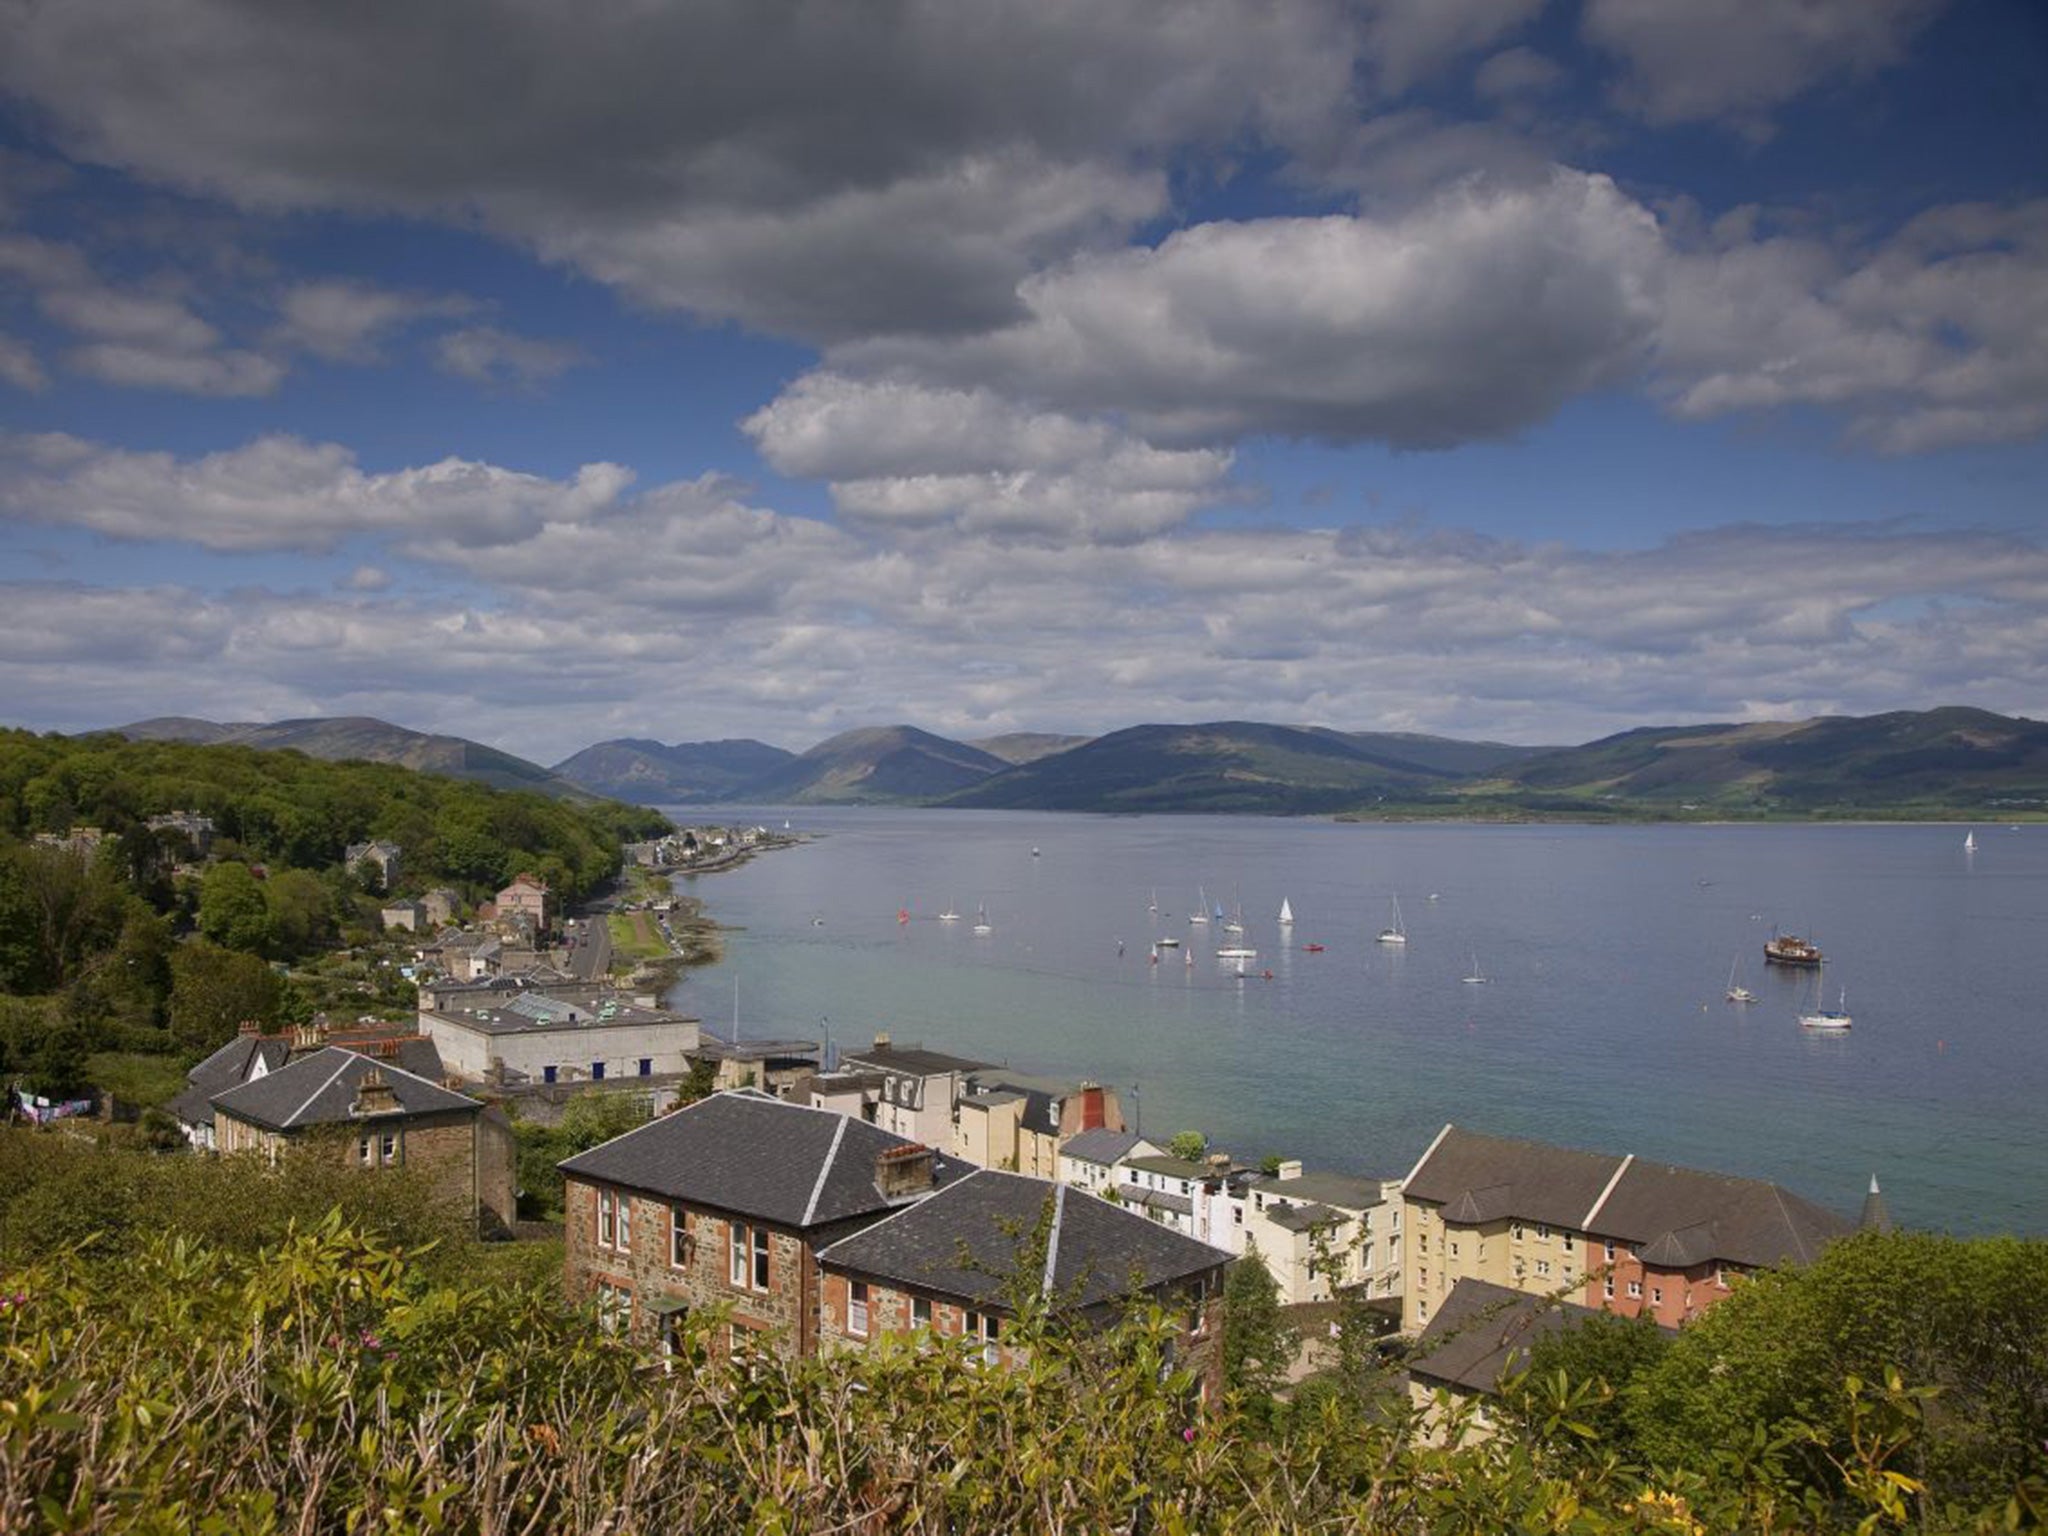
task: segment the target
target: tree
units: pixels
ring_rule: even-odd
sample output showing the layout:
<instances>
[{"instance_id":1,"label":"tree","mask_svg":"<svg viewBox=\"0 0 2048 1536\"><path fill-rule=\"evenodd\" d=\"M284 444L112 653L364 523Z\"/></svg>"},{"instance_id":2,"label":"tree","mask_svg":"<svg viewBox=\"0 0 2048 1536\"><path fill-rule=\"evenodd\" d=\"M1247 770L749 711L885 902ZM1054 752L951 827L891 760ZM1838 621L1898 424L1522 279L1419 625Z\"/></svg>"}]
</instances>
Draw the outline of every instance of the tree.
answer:
<instances>
[{"instance_id":1,"label":"tree","mask_svg":"<svg viewBox=\"0 0 2048 1536\"><path fill-rule=\"evenodd\" d=\"M1769 1272L1744 1283L1682 1332L1654 1366L1637 1378L1627 1406L1630 1426L1646 1457L1660 1464L1704 1468L1723 1447L1747 1442L1754 1433L1800 1425L1810 1481L1831 1489L1836 1467L1852 1458L1852 1410L1844 1385L1850 1376L1876 1385L1895 1367L1907 1387L1940 1390L1908 1470L1940 1498L1965 1503L2007 1494L2048 1443L2048 1240L2009 1238L1967 1240L1929 1234L1864 1232L1831 1244L1809 1267Z\"/></svg>"},{"instance_id":2,"label":"tree","mask_svg":"<svg viewBox=\"0 0 2048 1536\"><path fill-rule=\"evenodd\" d=\"M225 861L210 868L203 878L198 916L198 928L208 939L226 948L257 954L266 953L274 943L275 933L270 908L255 877L246 865Z\"/></svg>"},{"instance_id":3,"label":"tree","mask_svg":"<svg viewBox=\"0 0 2048 1536\"><path fill-rule=\"evenodd\" d=\"M1208 1145L1206 1136L1201 1131L1188 1130L1175 1134L1168 1144L1168 1151L1172 1156L1187 1161L1200 1161L1206 1154Z\"/></svg>"},{"instance_id":4,"label":"tree","mask_svg":"<svg viewBox=\"0 0 2048 1536\"><path fill-rule=\"evenodd\" d=\"M1555 1441L1554 1449L1575 1449L1584 1444L1632 1457L1636 1450L1625 1411L1638 1378L1661 1362L1671 1339L1650 1317L1625 1318L1601 1313L1535 1340L1520 1377L1503 1393L1508 1412L1519 1416L1530 1434ZM1572 1432L1545 1437L1543 1431L1548 1409L1542 1394L1561 1372L1569 1383L1599 1387L1605 1391L1579 1403L1572 1420L1597 1432L1593 1437Z\"/></svg>"},{"instance_id":5,"label":"tree","mask_svg":"<svg viewBox=\"0 0 2048 1536\"><path fill-rule=\"evenodd\" d=\"M318 876L305 870L293 869L274 873L261 888L278 951L288 958L311 952L331 938L335 925L329 889Z\"/></svg>"},{"instance_id":6,"label":"tree","mask_svg":"<svg viewBox=\"0 0 2048 1536\"><path fill-rule=\"evenodd\" d=\"M1225 1285L1223 1301L1223 1350L1226 1387L1237 1391L1270 1396L1284 1381L1299 1343L1297 1331L1284 1317L1279 1300L1279 1288L1255 1246L1231 1266Z\"/></svg>"},{"instance_id":7,"label":"tree","mask_svg":"<svg viewBox=\"0 0 2048 1536\"><path fill-rule=\"evenodd\" d=\"M283 996L283 984L269 966L256 956L198 940L180 946L171 959L172 983L170 1018L173 1033L182 1045L199 1052L212 1051L232 1038L245 1020L268 1026L276 1021Z\"/></svg>"}]
</instances>

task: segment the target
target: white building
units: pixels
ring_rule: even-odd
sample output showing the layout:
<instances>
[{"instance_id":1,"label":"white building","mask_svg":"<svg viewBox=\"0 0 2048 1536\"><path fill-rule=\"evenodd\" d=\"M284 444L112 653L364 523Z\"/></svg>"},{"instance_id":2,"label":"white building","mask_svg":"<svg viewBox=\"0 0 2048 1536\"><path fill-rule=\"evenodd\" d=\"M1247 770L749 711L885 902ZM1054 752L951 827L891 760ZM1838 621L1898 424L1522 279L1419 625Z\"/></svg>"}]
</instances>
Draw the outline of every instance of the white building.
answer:
<instances>
[{"instance_id":1,"label":"white building","mask_svg":"<svg viewBox=\"0 0 2048 1536\"><path fill-rule=\"evenodd\" d=\"M688 1055L697 1049L700 1021L640 1004L604 989L572 990L560 988L465 1002L458 991L421 1001L419 1032L434 1041L449 1072L474 1082L561 1084L681 1075L689 1070Z\"/></svg>"}]
</instances>

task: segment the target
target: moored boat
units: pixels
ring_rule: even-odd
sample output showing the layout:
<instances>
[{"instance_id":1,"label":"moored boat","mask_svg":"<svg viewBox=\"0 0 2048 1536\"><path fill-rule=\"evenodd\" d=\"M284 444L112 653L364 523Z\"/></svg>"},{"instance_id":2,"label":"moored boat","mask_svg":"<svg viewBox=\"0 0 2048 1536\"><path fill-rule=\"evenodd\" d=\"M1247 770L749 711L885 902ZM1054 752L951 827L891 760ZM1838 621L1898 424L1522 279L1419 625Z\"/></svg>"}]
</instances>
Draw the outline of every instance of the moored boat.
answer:
<instances>
[{"instance_id":1,"label":"moored boat","mask_svg":"<svg viewBox=\"0 0 2048 1536\"><path fill-rule=\"evenodd\" d=\"M1780 935L1774 932L1764 946L1765 962L1784 965L1817 967L1823 963L1824 956L1821 950L1809 940L1793 935Z\"/></svg>"}]
</instances>

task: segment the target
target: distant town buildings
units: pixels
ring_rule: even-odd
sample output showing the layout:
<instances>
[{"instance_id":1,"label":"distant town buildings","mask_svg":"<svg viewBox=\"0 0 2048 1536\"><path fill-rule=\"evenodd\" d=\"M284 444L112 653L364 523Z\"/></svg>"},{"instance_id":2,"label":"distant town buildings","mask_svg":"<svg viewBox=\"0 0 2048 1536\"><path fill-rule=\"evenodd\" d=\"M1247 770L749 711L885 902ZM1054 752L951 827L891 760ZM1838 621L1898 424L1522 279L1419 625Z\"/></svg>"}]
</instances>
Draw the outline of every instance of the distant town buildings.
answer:
<instances>
[{"instance_id":1,"label":"distant town buildings","mask_svg":"<svg viewBox=\"0 0 2048 1536\"><path fill-rule=\"evenodd\" d=\"M372 890L388 893L396 888L402 876L402 853L397 844L382 839L348 845L344 854L344 867L359 876Z\"/></svg>"}]
</instances>

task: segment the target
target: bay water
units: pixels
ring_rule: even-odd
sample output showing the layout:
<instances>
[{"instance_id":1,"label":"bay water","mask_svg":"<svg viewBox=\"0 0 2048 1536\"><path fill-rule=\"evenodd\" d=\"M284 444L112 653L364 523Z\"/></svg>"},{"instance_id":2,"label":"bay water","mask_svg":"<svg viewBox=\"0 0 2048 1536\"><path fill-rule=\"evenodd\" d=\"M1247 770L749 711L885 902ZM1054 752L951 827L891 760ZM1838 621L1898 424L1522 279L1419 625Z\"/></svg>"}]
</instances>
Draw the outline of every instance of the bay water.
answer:
<instances>
[{"instance_id":1,"label":"bay water","mask_svg":"<svg viewBox=\"0 0 2048 1536\"><path fill-rule=\"evenodd\" d=\"M772 825L810 838L729 872L678 879L729 932L722 962L687 974L670 998L720 1032L746 1036L831 1038L843 1051L876 1035L1116 1089L1154 1140L1195 1128L1238 1157L1299 1156L1314 1168L1392 1176L1405 1173L1444 1123L1771 1179L1852 1215L1875 1172L1899 1221L1958 1233L2048 1232L2048 826L1979 825L1971 853L1961 825L1514 826L840 808L665 808L680 821ZM1853 1030L1819 1037L1796 1022L1818 992L1814 973L1764 965L1761 946L1776 926L1822 945L1828 1006L1846 989ZM1243 939L1187 921L1198 894L1243 919ZM1213 952L1227 942L1257 949L1243 976ZM1731 972L1760 999L1747 1008L1724 1001ZM1381 945L1398 898L1407 945ZM970 932L984 906L993 933Z\"/></svg>"}]
</instances>

